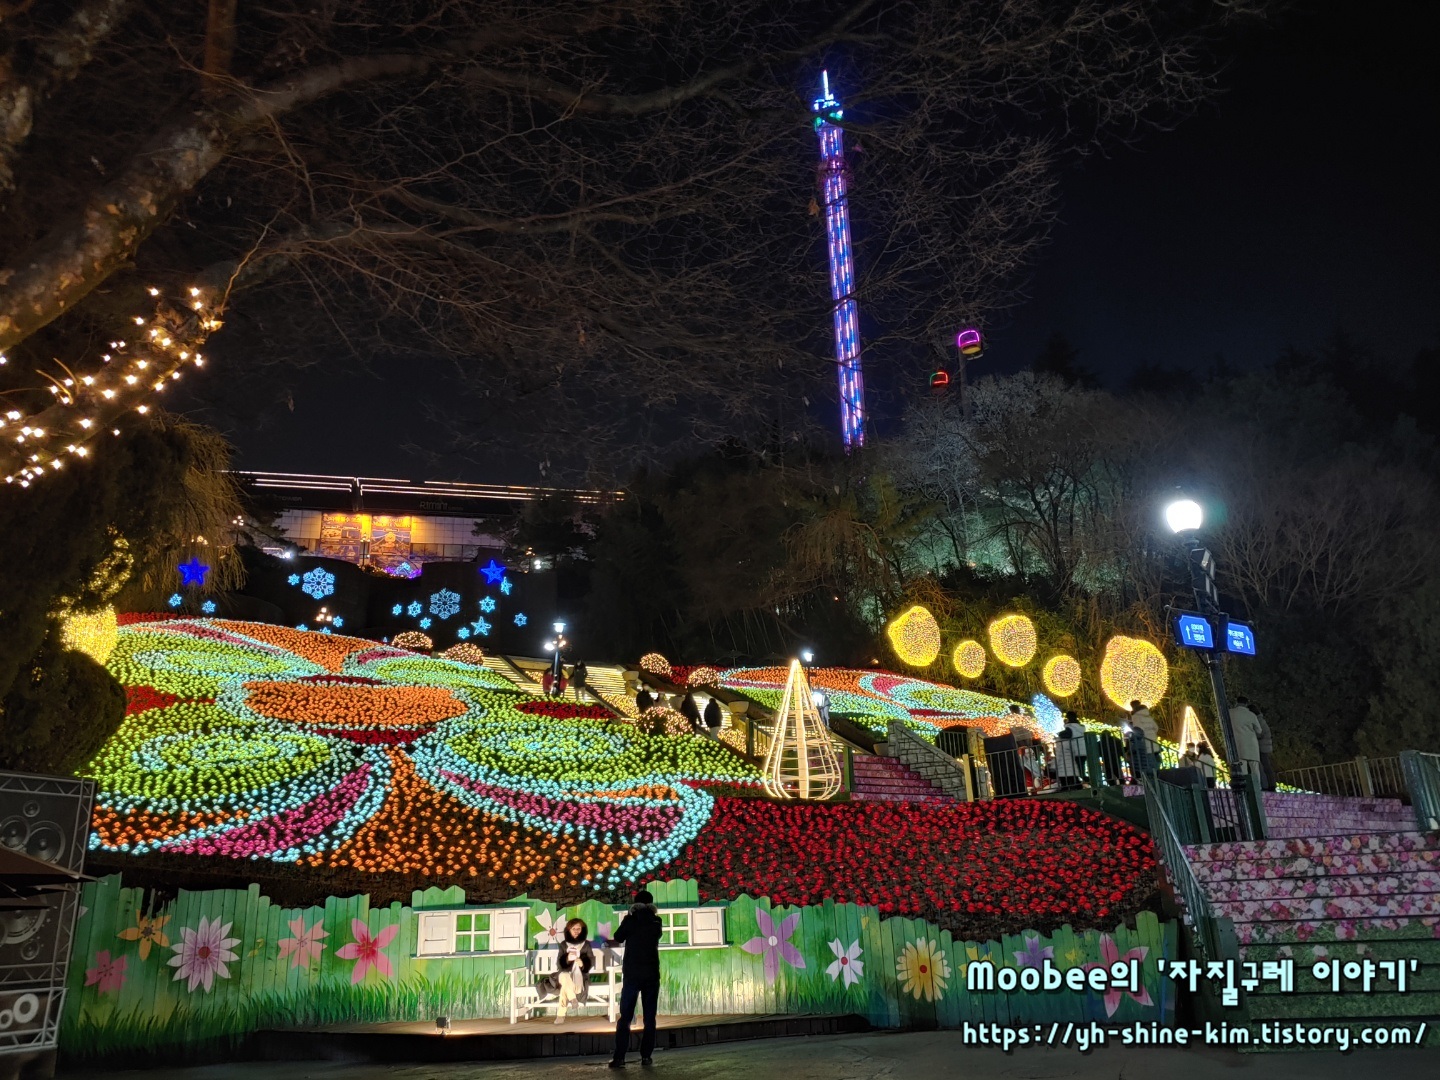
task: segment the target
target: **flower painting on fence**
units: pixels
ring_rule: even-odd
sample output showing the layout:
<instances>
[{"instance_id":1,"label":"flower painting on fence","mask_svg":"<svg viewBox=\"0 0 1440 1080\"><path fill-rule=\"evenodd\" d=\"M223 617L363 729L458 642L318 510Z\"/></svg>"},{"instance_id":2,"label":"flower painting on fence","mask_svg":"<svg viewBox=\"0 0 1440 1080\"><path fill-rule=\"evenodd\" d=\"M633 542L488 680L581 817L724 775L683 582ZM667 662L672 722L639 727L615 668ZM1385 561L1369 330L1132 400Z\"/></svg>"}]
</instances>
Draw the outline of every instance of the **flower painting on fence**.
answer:
<instances>
[{"instance_id":1,"label":"flower painting on fence","mask_svg":"<svg viewBox=\"0 0 1440 1080\"><path fill-rule=\"evenodd\" d=\"M322 906L296 910L273 904L256 890L184 891L165 903L113 876L84 885L85 914L76 927L63 1037L84 1059L206 1039L225 1046L248 1032L334 1023L432 1022L435 1015L508 1016L509 976L540 927L543 932L578 916L607 939L624 910L595 899L566 907L521 897L498 909L468 905L460 888L417 890L410 905L371 906L365 895L328 899ZM988 942L965 941L925 920L883 916L875 907L836 902L774 909L769 900L741 896L721 904L705 904L693 880L646 881L673 927L698 910L720 911L719 936L663 946L660 1010L676 1014L860 1014L877 1026L958 1026L969 1020L1012 1024L1059 1020L1164 1021L1173 1016L1175 986L1159 976L1155 958L1177 958L1176 927L1142 911L1133 927L1005 935ZM963 976L965 965L980 958L1017 967L1053 956L1062 969L1100 967L1123 959L1144 959L1140 994L971 994ZM426 957L419 954L422 914L461 911L469 917L465 955ZM169 964L137 960L141 939L117 937L120 930L134 926L136 910L149 910L179 929ZM492 953L475 913L518 908L526 917L526 938Z\"/></svg>"},{"instance_id":2,"label":"flower painting on fence","mask_svg":"<svg viewBox=\"0 0 1440 1080\"><path fill-rule=\"evenodd\" d=\"M1100 941L1101 961L1082 964L1086 971L1094 969L1109 970L1117 964L1127 964L1131 961L1143 962L1148 952L1148 946L1138 946L1121 953L1113 937L1109 935L1102 935ZM1130 997L1140 1005L1147 1006L1152 1003L1147 987L1141 985L1137 994L1113 984L1102 995L1107 1018L1114 1015L1122 1000L1122 995Z\"/></svg>"}]
</instances>

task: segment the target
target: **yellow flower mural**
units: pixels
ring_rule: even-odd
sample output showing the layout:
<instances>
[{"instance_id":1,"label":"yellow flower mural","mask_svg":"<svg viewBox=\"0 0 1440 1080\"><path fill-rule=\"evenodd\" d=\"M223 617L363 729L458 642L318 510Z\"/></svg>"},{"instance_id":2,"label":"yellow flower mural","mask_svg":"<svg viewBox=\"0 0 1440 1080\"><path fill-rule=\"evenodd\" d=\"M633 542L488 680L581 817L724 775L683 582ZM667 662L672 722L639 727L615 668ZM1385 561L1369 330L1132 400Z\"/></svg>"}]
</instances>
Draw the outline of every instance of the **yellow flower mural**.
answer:
<instances>
[{"instance_id":1,"label":"yellow flower mural","mask_svg":"<svg viewBox=\"0 0 1440 1080\"><path fill-rule=\"evenodd\" d=\"M913 995L917 1000L923 996L928 1001L936 1001L942 997L951 973L948 959L936 940L923 938L916 942L907 943L902 953L897 959L897 975L902 985L902 990Z\"/></svg>"},{"instance_id":2,"label":"yellow flower mural","mask_svg":"<svg viewBox=\"0 0 1440 1080\"><path fill-rule=\"evenodd\" d=\"M138 950L141 961L147 959L152 946L169 947L170 942L163 930L164 925L168 922L171 916L167 915L148 918L137 911L136 916L137 925L121 930L117 936L122 940L139 942Z\"/></svg>"}]
</instances>

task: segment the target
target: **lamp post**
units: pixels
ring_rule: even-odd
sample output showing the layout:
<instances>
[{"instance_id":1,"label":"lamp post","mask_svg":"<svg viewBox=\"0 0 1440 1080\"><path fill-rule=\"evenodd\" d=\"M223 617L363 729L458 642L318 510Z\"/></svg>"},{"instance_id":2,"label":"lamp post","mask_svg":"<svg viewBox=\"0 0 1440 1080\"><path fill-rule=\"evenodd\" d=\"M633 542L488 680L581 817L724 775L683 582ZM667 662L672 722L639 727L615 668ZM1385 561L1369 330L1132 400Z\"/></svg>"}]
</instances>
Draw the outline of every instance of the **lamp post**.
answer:
<instances>
[{"instance_id":1,"label":"lamp post","mask_svg":"<svg viewBox=\"0 0 1440 1080\"><path fill-rule=\"evenodd\" d=\"M557 619L552 625L555 637L546 643L546 649L553 651L552 668L552 687L559 685L562 667L562 652L569 643L564 636L565 622Z\"/></svg>"},{"instance_id":2,"label":"lamp post","mask_svg":"<svg viewBox=\"0 0 1440 1080\"><path fill-rule=\"evenodd\" d=\"M1199 504L1189 498L1179 498L1165 507L1165 518L1168 526L1186 545L1194 599L1198 610L1218 628L1218 635L1224 637L1226 617L1218 608L1218 593L1215 583L1215 559L1200 539L1198 533L1203 523L1203 511ZM1221 662L1218 648L1201 651L1210 679L1216 710L1225 744L1226 757L1231 769L1231 787L1237 784L1234 767L1238 759ZM1241 813L1242 829L1248 833L1248 817Z\"/></svg>"}]
</instances>

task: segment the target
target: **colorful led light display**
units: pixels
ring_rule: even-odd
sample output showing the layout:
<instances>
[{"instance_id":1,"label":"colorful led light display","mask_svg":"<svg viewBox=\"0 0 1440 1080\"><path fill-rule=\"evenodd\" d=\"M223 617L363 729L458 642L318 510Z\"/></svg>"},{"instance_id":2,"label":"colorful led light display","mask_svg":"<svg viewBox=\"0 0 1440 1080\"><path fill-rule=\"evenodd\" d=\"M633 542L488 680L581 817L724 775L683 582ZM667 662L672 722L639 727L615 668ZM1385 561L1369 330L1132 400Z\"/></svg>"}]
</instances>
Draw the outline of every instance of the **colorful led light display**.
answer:
<instances>
[{"instance_id":1,"label":"colorful led light display","mask_svg":"<svg viewBox=\"0 0 1440 1080\"><path fill-rule=\"evenodd\" d=\"M1033 623L1028 617L1018 614L1009 614L996 619L989 624L988 631L992 652L1002 663L1012 667L1022 667L1033 659L1038 646L1038 637Z\"/></svg>"},{"instance_id":2,"label":"colorful led light display","mask_svg":"<svg viewBox=\"0 0 1440 1080\"><path fill-rule=\"evenodd\" d=\"M848 210L847 171L844 155L843 130L837 122L843 118L843 109L831 92L827 72L822 72L822 94L812 104L820 151L820 181L826 226L843 445L847 451L865 445L864 392L857 301L855 296L854 265Z\"/></svg>"},{"instance_id":3,"label":"colorful led light display","mask_svg":"<svg viewBox=\"0 0 1440 1080\"><path fill-rule=\"evenodd\" d=\"M1120 708L1129 708L1131 701L1138 700L1147 707L1153 706L1163 697L1168 685L1168 664L1158 647L1147 640L1118 635L1108 642L1100 670L1101 687L1107 698Z\"/></svg>"}]
</instances>

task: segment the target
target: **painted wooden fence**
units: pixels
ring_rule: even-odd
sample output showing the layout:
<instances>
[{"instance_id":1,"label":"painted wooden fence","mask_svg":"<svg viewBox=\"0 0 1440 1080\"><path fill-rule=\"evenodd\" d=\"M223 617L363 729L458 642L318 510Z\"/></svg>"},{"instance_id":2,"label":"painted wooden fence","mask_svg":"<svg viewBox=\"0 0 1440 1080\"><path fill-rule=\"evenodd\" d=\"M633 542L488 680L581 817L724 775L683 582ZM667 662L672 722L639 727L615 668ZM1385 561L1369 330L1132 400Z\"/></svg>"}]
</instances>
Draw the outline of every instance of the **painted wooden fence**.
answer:
<instances>
[{"instance_id":1,"label":"painted wooden fence","mask_svg":"<svg viewBox=\"0 0 1440 1080\"><path fill-rule=\"evenodd\" d=\"M416 911L465 906L461 888L415 892L411 904L372 908L367 897L330 898L321 906L287 910L251 889L185 892L163 905L112 876L86 885L75 940L60 1044L71 1058L92 1058L209 1041L220 1047L255 1030L347 1023L507 1016L509 969L523 964L521 955L418 959ZM1142 912L1135 927L1018 935L984 943L965 942L923 920L880 918L875 908L844 904L772 909L768 900L740 897L725 906L725 946L666 950L663 954L662 1014L859 1014L878 1027L955 1027L965 1022L999 1022L1170 1020L1174 1011L1173 984L1159 976L1156 960L1177 956L1176 925ZM1049 959L1062 969L1140 958L1145 983L1139 995L1086 992L966 992L965 966L979 959L1015 969ZM593 936L619 917L610 905L592 901L557 913L553 905L518 897L527 906L531 944L560 916L586 918ZM700 906L694 880L651 883L658 904Z\"/></svg>"}]
</instances>

